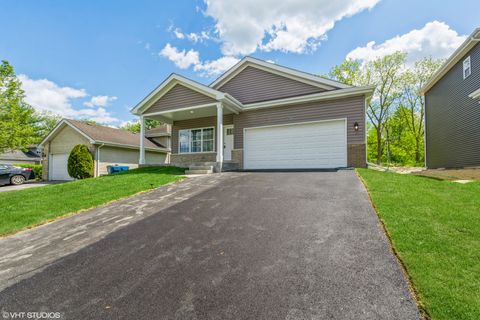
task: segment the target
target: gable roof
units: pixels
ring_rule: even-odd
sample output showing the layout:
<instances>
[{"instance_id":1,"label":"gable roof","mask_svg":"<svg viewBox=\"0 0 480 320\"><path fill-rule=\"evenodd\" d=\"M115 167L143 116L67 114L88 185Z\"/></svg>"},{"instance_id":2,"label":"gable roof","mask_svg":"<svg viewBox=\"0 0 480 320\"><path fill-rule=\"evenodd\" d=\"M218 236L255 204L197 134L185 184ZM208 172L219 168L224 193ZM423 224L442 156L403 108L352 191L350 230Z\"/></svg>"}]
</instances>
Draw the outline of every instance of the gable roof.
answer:
<instances>
[{"instance_id":1,"label":"gable roof","mask_svg":"<svg viewBox=\"0 0 480 320\"><path fill-rule=\"evenodd\" d=\"M272 63L248 56L241 60L208 86L212 88L217 89L234 77L244 69L249 66L253 67L283 76L295 80L302 82L325 89L326 90L342 89L351 87L351 86L329 79L318 76L308 73Z\"/></svg>"},{"instance_id":2,"label":"gable roof","mask_svg":"<svg viewBox=\"0 0 480 320\"><path fill-rule=\"evenodd\" d=\"M156 101L167 93L178 84L219 101L222 101L236 108L241 108L242 104L234 98L228 94L221 92L210 87L177 74L173 73L166 79L130 111L134 114L141 114L151 106Z\"/></svg>"},{"instance_id":3,"label":"gable roof","mask_svg":"<svg viewBox=\"0 0 480 320\"><path fill-rule=\"evenodd\" d=\"M130 148L140 148L140 134L135 134L122 129L118 129L94 124L88 124L81 121L66 119L62 119L40 144L41 146L55 136L62 129L66 126L69 126L86 138L92 144L102 144L119 147ZM158 146L148 139L144 138L145 149L153 151L166 152L167 150Z\"/></svg>"},{"instance_id":4,"label":"gable roof","mask_svg":"<svg viewBox=\"0 0 480 320\"><path fill-rule=\"evenodd\" d=\"M0 159L5 160L21 160L40 161L41 157L37 154L36 154L32 151L15 150L11 150L0 154Z\"/></svg>"},{"instance_id":5,"label":"gable roof","mask_svg":"<svg viewBox=\"0 0 480 320\"><path fill-rule=\"evenodd\" d=\"M480 42L480 27L477 27L472 33L464 42L446 61L434 74L422 89L422 93L425 94L429 90L454 66L459 62L461 58L477 44Z\"/></svg>"}]
</instances>

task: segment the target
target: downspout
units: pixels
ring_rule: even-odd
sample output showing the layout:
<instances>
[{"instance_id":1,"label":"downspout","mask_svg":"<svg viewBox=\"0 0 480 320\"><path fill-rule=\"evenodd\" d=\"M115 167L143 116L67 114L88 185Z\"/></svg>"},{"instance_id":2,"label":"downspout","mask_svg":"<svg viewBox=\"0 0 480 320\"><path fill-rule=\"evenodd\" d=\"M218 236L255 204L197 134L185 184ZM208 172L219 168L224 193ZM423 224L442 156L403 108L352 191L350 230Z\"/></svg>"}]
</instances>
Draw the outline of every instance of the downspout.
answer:
<instances>
[{"instance_id":1,"label":"downspout","mask_svg":"<svg viewBox=\"0 0 480 320\"><path fill-rule=\"evenodd\" d=\"M99 177L99 172L100 172L99 168L100 162L100 148L104 146L104 143L101 144L101 145L97 147L97 154L96 173L95 177Z\"/></svg>"}]
</instances>

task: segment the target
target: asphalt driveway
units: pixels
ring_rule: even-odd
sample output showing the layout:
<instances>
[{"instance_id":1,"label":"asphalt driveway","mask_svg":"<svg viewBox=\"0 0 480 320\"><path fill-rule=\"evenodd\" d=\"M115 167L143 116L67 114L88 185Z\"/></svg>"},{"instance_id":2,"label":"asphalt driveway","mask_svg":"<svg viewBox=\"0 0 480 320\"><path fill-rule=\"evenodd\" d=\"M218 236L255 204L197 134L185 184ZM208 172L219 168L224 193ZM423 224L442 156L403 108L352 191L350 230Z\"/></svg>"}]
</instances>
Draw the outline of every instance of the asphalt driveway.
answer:
<instances>
[{"instance_id":1,"label":"asphalt driveway","mask_svg":"<svg viewBox=\"0 0 480 320\"><path fill-rule=\"evenodd\" d=\"M353 171L333 172L259 173L231 174L203 191L166 208L160 203L165 200L155 192L148 200L153 208L158 201L158 211L125 227L116 230L100 240L53 262L41 271L10 286L0 293L0 310L4 312L37 311L61 312L65 319L418 319L419 315L400 268L380 227L365 190Z\"/></svg>"}]
</instances>

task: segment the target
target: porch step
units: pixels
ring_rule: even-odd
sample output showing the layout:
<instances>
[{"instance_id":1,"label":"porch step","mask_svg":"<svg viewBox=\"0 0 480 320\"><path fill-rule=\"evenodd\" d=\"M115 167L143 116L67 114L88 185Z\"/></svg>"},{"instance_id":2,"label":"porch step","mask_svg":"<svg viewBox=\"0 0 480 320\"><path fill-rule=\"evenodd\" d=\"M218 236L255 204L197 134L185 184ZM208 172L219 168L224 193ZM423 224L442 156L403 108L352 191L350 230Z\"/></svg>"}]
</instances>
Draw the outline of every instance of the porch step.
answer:
<instances>
[{"instance_id":1,"label":"porch step","mask_svg":"<svg viewBox=\"0 0 480 320\"><path fill-rule=\"evenodd\" d=\"M188 170L185 171L186 174L209 174L213 173L213 166L203 165L191 165Z\"/></svg>"},{"instance_id":2,"label":"porch step","mask_svg":"<svg viewBox=\"0 0 480 320\"><path fill-rule=\"evenodd\" d=\"M189 168L189 170L213 170L214 167L210 165L190 165Z\"/></svg>"},{"instance_id":3,"label":"porch step","mask_svg":"<svg viewBox=\"0 0 480 320\"><path fill-rule=\"evenodd\" d=\"M185 174L209 174L213 173L213 170L208 170L192 169L194 170L190 169L185 171Z\"/></svg>"}]
</instances>

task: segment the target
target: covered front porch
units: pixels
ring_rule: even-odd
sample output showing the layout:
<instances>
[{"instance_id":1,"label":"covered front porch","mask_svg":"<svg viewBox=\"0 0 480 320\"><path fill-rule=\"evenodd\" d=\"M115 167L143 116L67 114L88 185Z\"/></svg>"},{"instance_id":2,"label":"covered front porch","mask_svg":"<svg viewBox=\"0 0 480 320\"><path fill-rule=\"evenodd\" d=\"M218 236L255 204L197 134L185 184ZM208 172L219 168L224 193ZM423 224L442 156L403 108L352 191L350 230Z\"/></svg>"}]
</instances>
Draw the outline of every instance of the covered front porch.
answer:
<instances>
[{"instance_id":1,"label":"covered front porch","mask_svg":"<svg viewBox=\"0 0 480 320\"><path fill-rule=\"evenodd\" d=\"M234 132L233 117L241 111L242 104L229 95L191 81L176 75L172 75L176 77L170 80L170 85L163 88L158 93L151 97L147 105L135 112L139 117L141 130L140 135L145 136L145 123L148 118L172 125L171 149L170 164L178 166L196 168L213 167L214 171L219 172L226 169L233 169L239 160L234 151ZM145 149L142 142L140 146L139 164L145 164Z\"/></svg>"}]
</instances>

